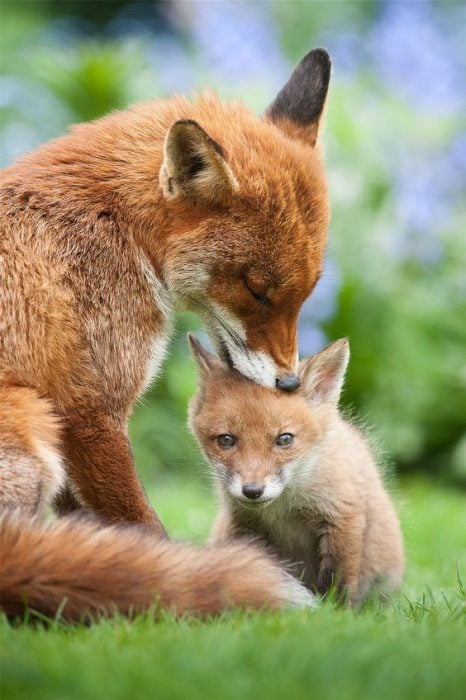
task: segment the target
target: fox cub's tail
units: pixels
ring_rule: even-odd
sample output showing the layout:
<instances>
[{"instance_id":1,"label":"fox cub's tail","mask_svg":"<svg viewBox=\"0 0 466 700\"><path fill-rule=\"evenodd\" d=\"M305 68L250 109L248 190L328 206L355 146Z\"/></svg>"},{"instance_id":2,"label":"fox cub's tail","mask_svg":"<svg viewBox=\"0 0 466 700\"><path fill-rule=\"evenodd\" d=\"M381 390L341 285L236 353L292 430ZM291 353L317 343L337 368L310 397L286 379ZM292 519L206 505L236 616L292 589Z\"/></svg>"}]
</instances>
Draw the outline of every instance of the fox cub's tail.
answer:
<instances>
[{"instance_id":1,"label":"fox cub's tail","mask_svg":"<svg viewBox=\"0 0 466 700\"><path fill-rule=\"evenodd\" d=\"M301 585L281 569L270 556L257 545L237 543L200 549L187 545L155 540L153 535L135 526L103 526L73 518L65 518L49 524L33 519L17 512L3 514L0 523L0 554L1 558L0 607L10 617L21 615L28 609L52 618L60 611L61 619L72 622L91 616L109 616L117 611L129 615L146 610L154 604L173 611L177 615L189 613L201 616L216 614L229 607L277 609L287 605L312 605L314 599Z\"/></svg>"}]
</instances>

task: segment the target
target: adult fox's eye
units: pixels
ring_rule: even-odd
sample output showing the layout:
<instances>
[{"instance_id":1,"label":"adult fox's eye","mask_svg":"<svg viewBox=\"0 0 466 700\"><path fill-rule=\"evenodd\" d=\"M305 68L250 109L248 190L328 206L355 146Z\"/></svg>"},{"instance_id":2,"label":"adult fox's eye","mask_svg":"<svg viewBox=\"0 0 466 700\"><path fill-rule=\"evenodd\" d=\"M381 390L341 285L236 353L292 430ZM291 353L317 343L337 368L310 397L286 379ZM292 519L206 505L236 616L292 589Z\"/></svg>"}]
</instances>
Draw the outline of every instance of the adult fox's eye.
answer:
<instances>
[{"instance_id":1,"label":"adult fox's eye","mask_svg":"<svg viewBox=\"0 0 466 700\"><path fill-rule=\"evenodd\" d=\"M216 439L218 445L223 448L230 448L234 446L236 442L236 440L234 436L230 434L221 434L223 435L219 435Z\"/></svg>"},{"instance_id":2,"label":"adult fox's eye","mask_svg":"<svg viewBox=\"0 0 466 700\"><path fill-rule=\"evenodd\" d=\"M268 304L268 297L267 293L268 292L253 288L249 282L245 278L243 281L245 287L251 296L262 305L264 306Z\"/></svg>"},{"instance_id":3,"label":"adult fox's eye","mask_svg":"<svg viewBox=\"0 0 466 700\"><path fill-rule=\"evenodd\" d=\"M286 447L290 446L293 442L294 440L294 436L290 433L283 433L278 436L275 441L276 445L280 447Z\"/></svg>"}]
</instances>

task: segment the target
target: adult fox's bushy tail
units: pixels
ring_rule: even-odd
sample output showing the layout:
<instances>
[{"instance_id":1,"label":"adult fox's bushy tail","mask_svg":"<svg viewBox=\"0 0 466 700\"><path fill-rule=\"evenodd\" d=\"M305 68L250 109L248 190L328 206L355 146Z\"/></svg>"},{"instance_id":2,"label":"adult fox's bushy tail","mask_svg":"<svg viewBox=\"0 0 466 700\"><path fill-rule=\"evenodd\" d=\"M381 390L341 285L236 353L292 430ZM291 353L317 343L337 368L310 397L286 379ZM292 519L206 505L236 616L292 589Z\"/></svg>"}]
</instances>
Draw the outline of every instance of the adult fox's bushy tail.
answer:
<instances>
[{"instance_id":1,"label":"adult fox's bushy tail","mask_svg":"<svg viewBox=\"0 0 466 700\"><path fill-rule=\"evenodd\" d=\"M287 605L312 605L313 598L301 585L281 569L269 555L256 545L237 543L200 549L184 544L155 539L152 533L146 532L136 526L103 526L74 518L65 518L48 524L16 512L3 514L0 521L1 595L1 609L10 617L21 615L28 609L53 618L59 610L64 621L75 622L90 617L109 616L117 612L130 615L149 609L154 603L179 615L189 613L201 616L216 614L229 607L277 609Z\"/></svg>"}]
</instances>

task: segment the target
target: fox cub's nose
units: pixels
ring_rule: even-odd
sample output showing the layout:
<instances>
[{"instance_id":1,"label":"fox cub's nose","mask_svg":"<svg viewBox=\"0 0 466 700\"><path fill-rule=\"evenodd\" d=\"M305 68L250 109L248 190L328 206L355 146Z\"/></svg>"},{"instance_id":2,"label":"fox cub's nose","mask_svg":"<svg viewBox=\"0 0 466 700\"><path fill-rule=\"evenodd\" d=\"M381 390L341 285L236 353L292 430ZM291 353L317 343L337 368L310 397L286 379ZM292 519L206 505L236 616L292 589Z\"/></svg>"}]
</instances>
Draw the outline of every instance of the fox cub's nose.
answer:
<instances>
[{"instance_id":1,"label":"fox cub's nose","mask_svg":"<svg viewBox=\"0 0 466 700\"><path fill-rule=\"evenodd\" d=\"M242 491L243 495L249 499L254 500L260 497L264 493L264 488L261 484L257 483L245 483L242 487Z\"/></svg>"},{"instance_id":2,"label":"fox cub's nose","mask_svg":"<svg viewBox=\"0 0 466 700\"><path fill-rule=\"evenodd\" d=\"M296 390L300 385L300 380L296 374L286 374L279 377L276 381L276 385L278 389L288 392L292 392Z\"/></svg>"}]
</instances>

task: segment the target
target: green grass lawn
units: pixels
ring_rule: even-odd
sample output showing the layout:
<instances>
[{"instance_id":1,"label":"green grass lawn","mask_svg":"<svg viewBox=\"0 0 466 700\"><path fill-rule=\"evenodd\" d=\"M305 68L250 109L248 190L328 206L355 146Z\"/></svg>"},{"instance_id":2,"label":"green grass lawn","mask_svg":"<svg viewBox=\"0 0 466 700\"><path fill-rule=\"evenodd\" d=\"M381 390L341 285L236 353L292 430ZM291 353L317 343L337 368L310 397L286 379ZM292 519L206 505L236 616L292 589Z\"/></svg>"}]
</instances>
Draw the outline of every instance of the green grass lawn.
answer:
<instances>
[{"instance_id":1,"label":"green grass lawn","mask_svg":"<svg viewBox=\"0 0 466 700\"><path fill-rule=\"evenodd\" d=\"M2 626L2 699L87 700L164 698L293 700L301 698L346 699L457 699L466 697L466 594L459 579L466 576L466 507L464 494L414 479L399 486L397 497L406 540L408 568L403 590L388 606L373 605L360 612L338 609L328 602L314 612L300 611L271 614L230 614L209 622L163 620L157 623L145 616L130 623L124 620L104 621L90 628L35 628ZM156 492L154 501L172 536L202 539L207 532L216 507L206 486L166 481Z\"/></svg>"}]
</instances>

